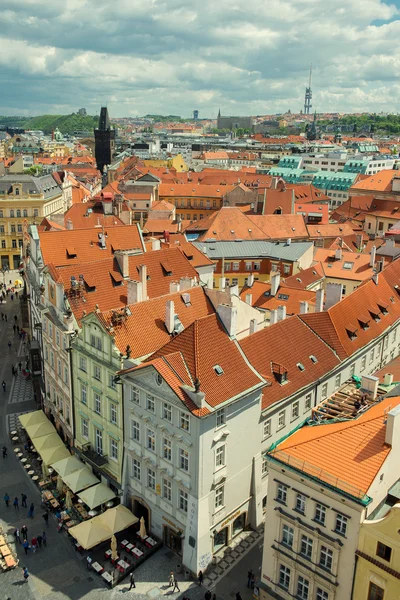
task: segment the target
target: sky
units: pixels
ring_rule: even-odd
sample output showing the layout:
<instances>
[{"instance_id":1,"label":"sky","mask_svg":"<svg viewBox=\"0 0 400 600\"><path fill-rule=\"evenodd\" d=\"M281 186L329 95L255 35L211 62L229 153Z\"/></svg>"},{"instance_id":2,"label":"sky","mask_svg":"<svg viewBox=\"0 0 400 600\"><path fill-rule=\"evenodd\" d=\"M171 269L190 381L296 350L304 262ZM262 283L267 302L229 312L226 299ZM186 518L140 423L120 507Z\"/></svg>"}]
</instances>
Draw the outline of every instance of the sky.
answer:
<instances>
[{"instance_id":1,"label":"sky","mask_svg":"<svg viewBox=\"0 0 400 600\"><path fill-rule=\"evenodd\" d=\"M222 115L259 115L301 111L310 67L312 63L313 110L320 112L400 112L400 0L233 0L115 0L0 0L0 115L69 114L84 106L89 114L98 114L100 105L107 104L111 118L151 114L172 114L189 117L194 109L200 110L200 118L215 118L220 108Z\"/></svg>"}]
</instances>

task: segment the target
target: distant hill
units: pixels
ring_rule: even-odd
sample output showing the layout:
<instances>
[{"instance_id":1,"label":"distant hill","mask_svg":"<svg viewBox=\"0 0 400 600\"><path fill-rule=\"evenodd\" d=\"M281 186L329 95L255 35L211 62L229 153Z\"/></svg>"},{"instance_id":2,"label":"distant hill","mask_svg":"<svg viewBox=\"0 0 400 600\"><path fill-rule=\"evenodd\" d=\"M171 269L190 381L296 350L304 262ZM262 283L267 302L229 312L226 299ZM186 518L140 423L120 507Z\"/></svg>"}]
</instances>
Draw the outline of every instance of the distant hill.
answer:
<instances>
[{"instance_id":1,"label":"distant hill","mask_svg":"<svg viewBox=\"0 0 400 600\"><path fill-rule=\"evenodd\" d=\"M49 135L53 130L57 128L64 134L71 134L77 130L93 131L98 125L99 116L84 116L73 113L69 115L44 115L26 118L17 116L13 117L6 117L0 116L0 128L4 126L28 129L40 130Z\"/></svg>"}]
</instances>

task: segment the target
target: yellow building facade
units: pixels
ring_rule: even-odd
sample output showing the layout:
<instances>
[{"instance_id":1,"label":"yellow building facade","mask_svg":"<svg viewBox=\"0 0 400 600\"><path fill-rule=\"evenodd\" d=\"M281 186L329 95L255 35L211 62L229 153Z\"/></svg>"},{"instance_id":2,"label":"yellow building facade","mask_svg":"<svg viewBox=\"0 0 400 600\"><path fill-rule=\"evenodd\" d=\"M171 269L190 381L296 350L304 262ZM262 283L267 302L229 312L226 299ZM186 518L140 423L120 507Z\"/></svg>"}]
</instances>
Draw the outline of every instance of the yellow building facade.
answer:
<instances>
[{"instance_id":1,"label":"yellow building facade","mask_svg":"<svg viewBox=\"0 0 400 600\"><path fill-rule=\"evenodd\" d=\"M147 159L143 161L146 166L150 166L158 168L172 168L176 170L176 172L186 172L189 170L187 165L182 155L180 153L175 156L165 160L151 159Z\"/></svg>"},{"instance_id":2,"label":"yellow building facade","mask_svg":"<svg viewBox=\"0 0 400 600\"><path fill-rule=\"evenodd\" d=\"M357 561L352 600L397 600L400 596L400 502L387 510L383 517L364 521L360 530L357 554Z\"/></svg>"}]
</instances>

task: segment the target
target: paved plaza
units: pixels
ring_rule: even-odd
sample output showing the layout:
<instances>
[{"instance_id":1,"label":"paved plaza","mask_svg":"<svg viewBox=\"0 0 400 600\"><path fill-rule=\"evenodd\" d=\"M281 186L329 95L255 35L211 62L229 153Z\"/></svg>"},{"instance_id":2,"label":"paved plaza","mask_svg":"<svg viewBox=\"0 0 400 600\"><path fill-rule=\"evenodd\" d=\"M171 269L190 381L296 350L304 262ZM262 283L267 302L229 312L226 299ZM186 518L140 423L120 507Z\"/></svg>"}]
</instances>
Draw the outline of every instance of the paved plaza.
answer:
<instances>
[{"instance_id":1,"label":"paved plaza","mask_svg":"<svg viewBox=\"0 0 400 600\"><path fill-rule=\"evenodd\" d=\"M6 392L0 391L0 446L7 445L8 457L4 459L0 457L0 521L10 540L14 540L13 532L26 523L29 539L46 529L47 546L34 554L30 551L26 557L22 546L12 541L20 563L16 569L0 574L0 600L79 600L97 600L135 597L139 600L149 600L150 592L169 597L173 600L187 596L192 600L202 600L207 587L223 600L232 600L238 590L244 600L250 600L253 596L246 586L248 569L252 568L258 577L261 557L262 532L245 532L236 538L236 544L232 551L210 571L204 581L205 587L199 587L195 581L184 581L184 574L177 574L180 592L173 593L167 585L170 570L177 572L179 557L165 546L135 570L136 589L129 592L128 578L113 590L108 589L103 580L92 571L87 570L85 557L76 552L64 532L57 533L55 518L51 515L47 529L42 517L40 492L29 478L14 453L8 432L16 428L18 416L25 412L37 409L30 381L23 378L22 373L13 378L11 367L23 360L25 349L19 338L13 331L14 314L19 314L19 305L16 301L0 305L0 311L7 314L9 320L0 322L0 354L3 358L0 364L0 381L6 381ZM21 499L21 493L27 493L29 505L32 501L35 507L34 518L28 520L26 508L15 510L11 503L16 495ZM27 583L22 579L22 566L28 566L30 576ZM6 507L3 498L7 492L11 499L10 506ZM12 342L11 350L8 349L8 341Z\"/></svg>"}]
</instances>

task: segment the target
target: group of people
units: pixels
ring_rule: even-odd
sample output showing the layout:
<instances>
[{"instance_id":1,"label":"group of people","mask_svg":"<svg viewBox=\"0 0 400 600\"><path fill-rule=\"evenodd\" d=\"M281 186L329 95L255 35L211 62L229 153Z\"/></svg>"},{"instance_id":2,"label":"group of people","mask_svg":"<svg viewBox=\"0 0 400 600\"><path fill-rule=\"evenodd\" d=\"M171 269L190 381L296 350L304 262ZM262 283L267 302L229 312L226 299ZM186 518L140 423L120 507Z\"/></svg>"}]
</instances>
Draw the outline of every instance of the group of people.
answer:
<instances>
[{"instance_id":1,"label":"group of people","mask_svg":"<svg viewBox=\"0 0 400 600\"><path fill-rule=\"evenodd\" d=\"M34 515L34 508L35 508L33 503L32 501L29 508L27 512L27 517L33 519ZM26 494L22 493L21 494L21 507L23 507L28 508L27 505L27 498ZM10 497L8 493L6 492L3 498L5 503L6 507L10 507ZM17 496L14 498L13 505L15 509L15 510L19 510L19 500ZM3 450L3 458L4 456L4 448Z\"/></svg>"}]
</instances>

